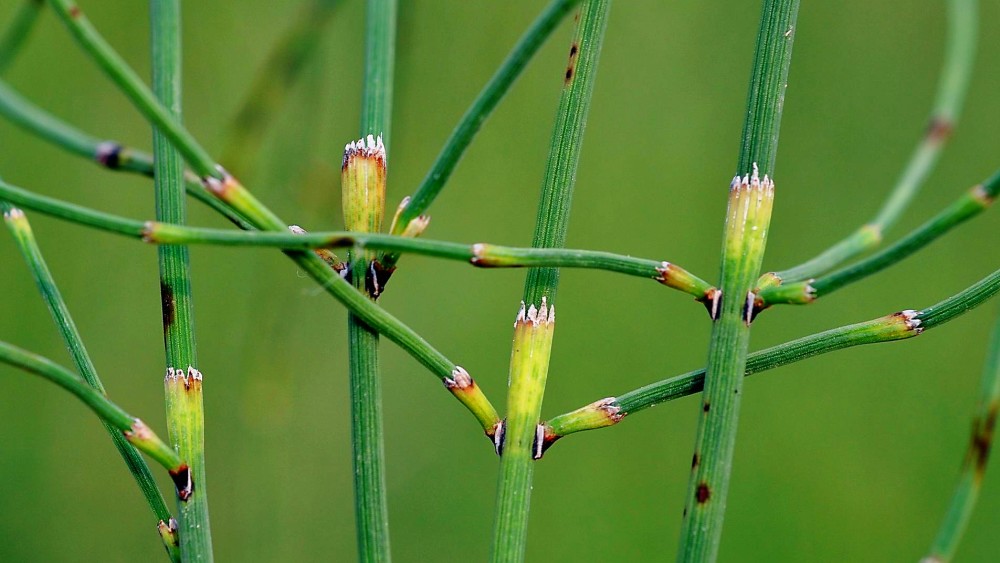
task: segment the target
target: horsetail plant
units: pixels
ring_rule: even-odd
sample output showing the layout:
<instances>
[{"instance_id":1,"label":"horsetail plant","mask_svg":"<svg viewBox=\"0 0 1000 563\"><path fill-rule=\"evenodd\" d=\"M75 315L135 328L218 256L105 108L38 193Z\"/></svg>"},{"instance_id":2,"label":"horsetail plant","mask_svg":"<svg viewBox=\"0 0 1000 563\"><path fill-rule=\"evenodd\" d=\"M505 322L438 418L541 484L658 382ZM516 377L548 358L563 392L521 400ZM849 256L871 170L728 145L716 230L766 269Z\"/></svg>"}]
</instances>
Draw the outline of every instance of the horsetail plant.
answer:
<instances>
[{"instance_id":1,"label":"horsetail plant","mask_svg":"<svg viewBox=\"0 0 1000 563\"><path fill-rule=\"evenodd\" d=\"M999 172L886 249L846 267L840 266L878 245L918 192L954 128L967 89L975 47L976 0L950 0L947 50L930 126L876 217L839 243L799 266L760 275L773 201L775 156L799 1L763 0L736 175L730 186L718 288L674 263L600 251L564 249L577 166L611 0L553 0L531 25L461 119L417 189L399 205L386 234L381 233L386 202L387 147L391 130L397 6L394 0L367 1L360 139L347 145L341 165L344 231L309 231L280 219L233 175L217 163L180 121L180 0L151 0L152 88L148 88L92 26L72 0L48 2L83 49L154 128L153 155L83 132L49 114L0 81L0 116L67 151L110 169L154 177L155 221L137 221L40 195L0 181L0 205L83 379L45 359L0 341L0 361L42 376L72 392L102 418L157 518L157 529L172 561L212 561L204 466L202 376L197 367L191 314L188 246L199 244L279 248L348 311L355 511L359 560L390 561L378 339L382 333L431 371L474 416L500 457L491 559L499 562L524 560L534 463L554 442L571 433L615 425L629 415L667 401L702 392L678 561L714 561L718 554L745 376L846 347L912 338L975 308L1000 292L1000 270L935 305L836 328L749 354L750 325L759 313L776 304L808 302L874 274L910 256L990 206L1000 188ZM608 398L540 422L554 331L559 268L598 269L652 280L685 293L705 306L713 324L707 367ZM145 425L108 401L82 341L37 248L23 213L12 204L86 226L158 245L166 366L165 386L170 447ZM418 239L429 226L428 212L477 132L554 29L580 3L541 192L531 248ZM529 267L514 333L505 418L501 418L473 377L376 302L404 253L461 261L483 269ZM310 0L303 17L283 37L237 117L224 161L242 175L260 148L264 132L320 38L335 1ZM962 480L927 561L951 559L980 487L996 416L998 338L995 334ZM0 40L0 71L14 59L39 13L39 1L26 0ZM168 469L178 490L178 522L173 520L134 446ZM243 231L185 226L185 193L208 204ZM347 249L345 261L332 252ZM287 80L269 80L277 72Z\"/></svg>"}]
</instances>

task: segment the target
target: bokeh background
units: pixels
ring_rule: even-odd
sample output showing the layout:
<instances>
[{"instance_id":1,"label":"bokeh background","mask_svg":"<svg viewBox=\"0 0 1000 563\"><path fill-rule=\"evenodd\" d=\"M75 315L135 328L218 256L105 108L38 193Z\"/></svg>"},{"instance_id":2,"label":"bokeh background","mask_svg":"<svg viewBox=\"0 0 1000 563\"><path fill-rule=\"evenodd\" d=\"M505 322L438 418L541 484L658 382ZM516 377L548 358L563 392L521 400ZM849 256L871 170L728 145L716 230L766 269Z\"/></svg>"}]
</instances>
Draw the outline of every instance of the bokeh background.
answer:
<instances>
[{"instance_id":1,"label":"bokeh background","mask_svg":"<svg viewBox=\"0 0 1000 563\"><path fill-rule=\"evenodd\" d=\"M721 559L725 561L914 561L928 548L948 503L967 442L986 344L999 305L992 303L918 339L834 353L752 378L746 388ZM197 329L207 412L208 489L218 561L350 561L355 555L348 425L345 311L276 251L197 247L192 252ZM671 260L715 280L727 189L734 168L760 2L616 2L612 10L576 186L569 245ZM777 199L765 268L783 268L811 256L871 217L924 130L943 53L945 5L941 0L850 1L802 3L776 171ZM48 383L0 365L0 561L162 561L149 512L95 417L76 400ZM528 558L533 561L669 560L676 548L698 404L689 397L636 415L614 428L572 436L556 445L536 467ZM489 549L498 461L471 418L425 369L389 342L383 342L383 363L391 531L396 561L482 561ZM700 366L706 357L709 324L701 307L657 284L600 272L565 271L560 292L559 322L544 412L547 417ZM389 185L390 207L415 188L459 117L544 3L463 1L401 1ZM113 399L163 432L163 360L155 250L140 243L29 214L42 247ZM343 144L357 135L364 6L345 0L244 180L277 213L312 229L340 228L339 166ZM568 23L557 31L481 132L432 211L430 238L528 245L571 32ZM504 401L511 330L525 271L486 271L451 262L407 256L381 303L472 373L497 405ZM808 307L774 309L755 322L753 349L901 309L925 307L973 283L998 267L997 217L989 212L905 263ZM263 59L304 2L184 2L185 122L213 153L222 152L234 114ZM78 50L54 16L47 12L7 79L30 99L91 133L148 148L151 134L141 118ZM953 143L892 237L916 225L1000 166L999 31L985 25L969 98ZM0 175L17 185L135 218L153 217L151 182L101 170L0 122ZM69 358L12 243L0 235L0 337L69 365ZM146 3L86 0L81 7L135 68L149 76ZM1000 470L993 466L959 555L962 561L995 561L1000 520ZM191 223L224 227L207 209L191 204ZM982 22L1000 19L998 4L983 1ZM0 22L8 21L18 2L0 2Z\"/></svg>"}]
</instances>

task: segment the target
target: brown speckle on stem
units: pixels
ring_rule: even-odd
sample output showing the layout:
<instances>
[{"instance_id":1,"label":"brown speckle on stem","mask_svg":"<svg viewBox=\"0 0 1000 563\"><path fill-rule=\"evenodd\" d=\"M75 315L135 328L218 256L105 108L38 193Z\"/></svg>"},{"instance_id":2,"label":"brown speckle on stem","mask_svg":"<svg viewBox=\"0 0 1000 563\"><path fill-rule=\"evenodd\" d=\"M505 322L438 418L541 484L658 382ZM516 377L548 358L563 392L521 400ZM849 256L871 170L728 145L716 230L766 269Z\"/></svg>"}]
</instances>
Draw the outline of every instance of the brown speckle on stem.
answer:
<instances>
[{"instance_id":1,"label":"brown speckle on stem","mask_svg":"<svg viewBox=\"0 0 1000 563\"><path fill-rule=\"evenodd\" d=\"M79 7L75 4L71 4L68 8L68 13L71 19L77 19L81 15L81 11Z\"/></svg>"},{"instance_id":2,"label":"brown speckle on stem","mask_svg":"<svg viewBox=\"0 0 1000 563\"><path fill-rule=\"evenodd\" d=\"M938 116L931 119L927 127L925 135L929 141L941 143L947 140L951 135L955 125L948 119L944 117Z\"/></svg>"},{"instance_id":3,"label":"brown speckle on stem","mask_svg":"<svg viewBox=\"0 0 1000 563\"><path fill-rule=\"evenodd\" d=\"M707 483L703 482L698 484L696 492L696 500L698 504L704 504L710 499L711 495L711 491Z\"/></svg>"},{"instance_id":4,"label":"brown speckle on stem","mask_svg":"<svg viewBox=\"0 0 1000 563\"><path fill-rule=\"evenodd\" d=\"M565 73L564 84L568 85L574 76L576 67L579 49L578 44L574 43L572 44L569 55L569 61Z\"/></svg>"},{"instance_id":5,"label":"brown speckle on stem","mask_svg":"<svg viewBox=\"0 0 1000 563\"><path fill-rule=\"evenodd\" d=\"M692 469L694 469L698 466L700 458L697 452L696 451L693 455L692 462Z\"/></svg>"},{"instance_id":6,"label":"brown speckle on stem","mask_svg":"<svg viewBox=\"0 0 1000 563\"><path fill-rule=\"evenodd\" d=\"M984 207L989 207L994 203L995 197L988 193L986 189L982 184L978 184L971 189L971 196Z\"/></svg>"},{"instance_id":7,"label":"brown speckle on stem","mask_svg":"<svg viewBox=\"0 0 1000 563\"><path fill-rule=\"evenodd\" d=\"M997 416L1000 403L994 402L988 412L985 418L976 417L973 421L973 426L969 450L968 458L974 465L974 476L977 483L981 482L985 472L992 444Z\"/></svg>"},{"instance_id":8,"label":"brown speckle on stem","mask_svg":"<svg viewBox=\"0 0 1000 563\"><path fill-rule=\"evenodd\" d=\"M176 301L174 296L172 287L161 280L160 283L162 318L164 330L169 329L175 321L175 317Z\"/></svg>"}]
</instances>

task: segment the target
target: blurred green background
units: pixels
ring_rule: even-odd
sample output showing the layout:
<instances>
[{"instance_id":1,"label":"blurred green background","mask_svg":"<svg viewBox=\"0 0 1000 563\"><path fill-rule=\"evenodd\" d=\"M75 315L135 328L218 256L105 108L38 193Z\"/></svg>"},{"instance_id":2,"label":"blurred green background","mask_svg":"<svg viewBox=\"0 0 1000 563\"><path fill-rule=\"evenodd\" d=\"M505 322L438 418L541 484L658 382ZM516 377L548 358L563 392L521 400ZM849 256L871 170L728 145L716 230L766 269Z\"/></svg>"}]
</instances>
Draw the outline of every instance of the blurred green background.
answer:
<instances>
[{"instance_id":1,"label":"blurred green background","mask_svg":"<svg viewBox=\"0 0 1000 563\"><path fill-rule=\"evenodd\" d=\"M721 559L727 561L916 561L929 546L949 500L965 448L987 339L999 304L991 303L919 339L840 352L757 376L747 383ZM354 557L344 310L276 251L198 247L192 250L197 329L205 387L210 503L217 559L221 561L348 561ZM715 280L727 188L735 166L759 1L614 3L577 181L569 245L671 260ZM871 217L924 129L943 52L944 1L803 2L799 20L777 166L777 200L765 268L783 268L810 256ZM0 561L164 561L148 510L95 417L72 397L41 380L0 365ZM566 438L536 466L528 560L670 560L676 547L698 403L690 397L631 417L617 427ZM391 531L396 561L482 561L489 551L497 460L469 414L411 357L385 341L383 357ZM656 284L599 272L565 271L560 292L559 325L543 415L549 416L703 365L709 328L703 308ZM390 207L415 188L457 120L544 3L401 1L389 183ZM155 250L147 245L29 214L42 247L113 399L163 433L162 350ZM339 167L343 144L357 135L364 3L346 0L338 8L321 48L293 92L245 182L281 215L310 229L340 228ZM429 238L528 245L571 29L563 24L486 125L434 207ZM407 256L381 303L472 373L497 405L504 401L509 345L525 271L482 271L457 263ZM755 322L753 348L907 308L924 308L998 268L997 217L990 212L914 258L809 307L775 309ZM185 122L212 152L221 153L231 121L256 70L302 2L185 2ZM98 135L149 148L149 127L76 47L50 12L6 77L37 104ZM893 236L917 224L1000 166L999 31L987 25L963 118L936 171ZM136 218L153 217L150 181L102 171L0 122L0 175L17 185ZM0 235L0 338L71 365L31 280L8 237ZM81 7L135 68L148 77L148 16L144 2L85 0ZM1000 520L1000 470L993 466L959 555L962 561L995 561ZM225 223L194 203L190 221L214 227ZM982 22L1000 19L998 3L982 2ZM19 1L0 2L0 22L8 21Z\"/></svg>"}]
</instances>

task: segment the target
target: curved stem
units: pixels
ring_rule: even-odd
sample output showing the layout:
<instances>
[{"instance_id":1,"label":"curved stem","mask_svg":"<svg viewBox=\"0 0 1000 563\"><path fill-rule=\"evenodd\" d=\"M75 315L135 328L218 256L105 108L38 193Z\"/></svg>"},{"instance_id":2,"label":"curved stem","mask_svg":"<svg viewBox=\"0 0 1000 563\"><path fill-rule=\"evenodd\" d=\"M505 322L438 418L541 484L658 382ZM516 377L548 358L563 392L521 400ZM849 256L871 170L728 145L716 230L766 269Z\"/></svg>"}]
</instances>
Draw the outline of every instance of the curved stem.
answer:
<instances>
[{"instance_id":1,"label":"curved stem","mask_svg":"<svg viewBox=\"0 0 1000 563\"><path fill-rule=\"evenodd\" d=\"M187 481L187 466L173 449L164 442L140 420L132 416L116 405L82 379L64 368L47 359L12 345L6 342L0 341L0 361L7 364L42 377L70 392L79 399L104 421L122 433L130 443L170 472L175 483L178 483L178 476L182 477L182 483ZM178 494L190 494L190 483L186 488L182 484Z\"/></svg>"},{"instance_id":2,"label":"curved stem","mask_svg":"<svg viewBox=\"0 0 1000 563\"><path fill-rule=\"evenodd\" d=\"M106 394L103 384L88 353L77 328L61 295L34 237L29 221L20 209L9 207L5 202L0 201L5 222L22 254L44 300L79 372L87 383L101 394ZM146 463L136 449L130 445L122 432L106 422L102 421L114 444L134 479L158 523L163 523L169 531L173 519ZM165 548L172 561L180 561L176 533L163 537Z\"/></svg>"},{"instance_id":3,"label":"curved stem","mask_svg":"<svg viewBox=\"0 0 1000 563\"><path fill-rule=\"evenodd\" d=\"M773 273L779 279L791 283L815 277L879 245L883 234L894 225L916 195L935 165L957 122L968 88L976 52L978 23L978 0L948 0L948 25L945 48L945 58L939 78L937 92L931 116L924 135L885 201L873 220L811 259L799 265Z\"/></svg>"},{"instance_id":4,"label":"curved stem","mask_svg":"<svg viewBox=\"0 0 1000 563\"><path fill-rule=\"evenodd\" d=\"M974 187L931 219L889 247L855 264L816 279L769 287L760 292L755 307L759 310L779 303L806 304L846 286L883 270L919 251L964 222L978 215L992 204L1000 192L1000 170L984 183Z\"/></svg>"}]
</instances>

